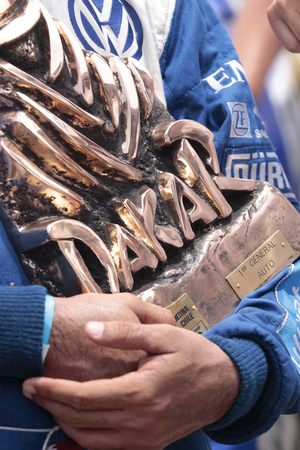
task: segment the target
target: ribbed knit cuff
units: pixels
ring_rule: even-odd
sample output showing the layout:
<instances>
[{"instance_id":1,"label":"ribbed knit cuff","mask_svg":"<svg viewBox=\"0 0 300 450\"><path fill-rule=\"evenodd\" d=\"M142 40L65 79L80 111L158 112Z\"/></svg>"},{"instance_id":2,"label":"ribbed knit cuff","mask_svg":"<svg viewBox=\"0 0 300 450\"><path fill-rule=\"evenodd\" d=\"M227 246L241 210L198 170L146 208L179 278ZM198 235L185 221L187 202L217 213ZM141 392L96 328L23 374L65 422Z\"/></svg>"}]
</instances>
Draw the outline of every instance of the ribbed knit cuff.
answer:
<instances>
[{"instance_id":1,"label":"ribbed knit cuff","mask_svg":"<svg viewBox=\"0 0 300 450\"><path fill-rule=\"evenodd\" d=\"M216 335L205 336L212 342L219 346L224 352L228 354L235 364L240 374L241 384L240 390L237 398L233 405L224 417L217 422L207 427L204 431L214 440L216 436L214 431L230 426L234 422L248 413L253 407L257 401L264 387L267 377L268 369L267 360L264 352L260 346L255 342L247 339L235 338L226 338Z\"/></svg>"},{"instance_id":2,"label":"ribbed knit cuff","mask_svg":"<svg viewBox=\"0 0 300 450\"><path fill-rule=\"evenodd\" d=\"M42 374L43 367L42 362L42 344L45 298L47 291L43 286L37 286L15 287L0 287L0 376L7 376L25 379L33 376L37 376Z\"/></svg>"}]
</instances>

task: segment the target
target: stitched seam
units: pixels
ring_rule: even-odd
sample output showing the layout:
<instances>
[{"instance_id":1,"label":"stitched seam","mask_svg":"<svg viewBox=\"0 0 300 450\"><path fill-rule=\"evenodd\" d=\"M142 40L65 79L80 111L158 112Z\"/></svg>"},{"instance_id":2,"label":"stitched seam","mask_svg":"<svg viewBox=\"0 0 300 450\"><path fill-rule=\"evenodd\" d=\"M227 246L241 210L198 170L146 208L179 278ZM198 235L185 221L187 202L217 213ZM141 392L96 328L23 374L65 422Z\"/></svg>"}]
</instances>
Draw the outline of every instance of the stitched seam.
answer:
<instances>
[{"instance_id":1,"label":"stitched seam","mask_svg":"<svg viewBox=\"0 0 300 450\"><path fill-rule=\"evenodd\" d=\"M285 312L285 316L281 325L277 327L276 331L277 333L281 331L286 323L289 314L288 312L280 303L278 297L278 288L280 284L284 281L291 275L294 270L294 264L291 264L291 267L289 272L284 278L279 281L275 287L274 293L275 295L276 300L279 305Z\"/></svg>"}]
</instances>

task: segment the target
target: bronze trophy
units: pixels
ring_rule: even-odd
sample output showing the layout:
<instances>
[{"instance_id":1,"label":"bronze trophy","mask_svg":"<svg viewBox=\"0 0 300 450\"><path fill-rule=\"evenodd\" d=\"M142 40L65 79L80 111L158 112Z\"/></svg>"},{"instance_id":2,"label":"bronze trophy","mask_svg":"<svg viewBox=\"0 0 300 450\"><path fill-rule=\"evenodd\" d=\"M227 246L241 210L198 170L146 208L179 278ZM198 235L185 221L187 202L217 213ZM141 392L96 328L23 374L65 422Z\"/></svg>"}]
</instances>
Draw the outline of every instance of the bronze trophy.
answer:
<instances>
[{"instance_id":1,"label":"bronze trophy","mask_svg":"<svg viewBox=\"0 0 300 450\"><path fill-rule=\"evenodd\" d=\"M178 325L201 332L224 318L236 301L260 286L300 255L300 217L292 205L278 190L267 183L224 177L220 172L212 133L199 123L189 120L175 121L155 96L151 75L138 62L130 58L104 57L81 49L74 37L64 25L51 17L38 0L3 0L0 6L0 134L1 218L30 282L44 285L52 295L68 297L83 292L115 293L129 290L144 300L172 309Z\"/></svg>"}]
</instances>

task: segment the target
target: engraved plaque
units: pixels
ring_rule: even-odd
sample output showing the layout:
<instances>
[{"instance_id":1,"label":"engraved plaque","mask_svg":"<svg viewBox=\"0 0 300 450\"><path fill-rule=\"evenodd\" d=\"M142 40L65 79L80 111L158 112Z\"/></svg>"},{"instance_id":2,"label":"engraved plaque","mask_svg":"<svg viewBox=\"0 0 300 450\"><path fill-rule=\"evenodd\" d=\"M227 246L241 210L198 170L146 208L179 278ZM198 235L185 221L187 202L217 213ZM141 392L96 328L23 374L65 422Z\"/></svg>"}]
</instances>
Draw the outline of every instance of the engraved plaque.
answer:
<instances>
[{"instance_id":1,"label":"engraved plaque","mask_svg":"<svg viewBox=\"0 0 300 450\"><path fill-rule=\"evenodd\" d=\"M290 258L294 251L280 230L278 230L241 264L226 278L240 299L256 289L264 283Z\"/></svg>"},{"instance_id":2,"label":"engraved plaque","mask_svg":"<svg viewBox=\"0 0 300 450\"><path fill-rule=\"evenodd\" d=\"M197 332L197 333L202 334L210 328L208 324L205 319L196 306L188 294L183 294L180 298L167 307L167 309L171 310L175 318L176 326Z\"/></svg>"}]
</instances>

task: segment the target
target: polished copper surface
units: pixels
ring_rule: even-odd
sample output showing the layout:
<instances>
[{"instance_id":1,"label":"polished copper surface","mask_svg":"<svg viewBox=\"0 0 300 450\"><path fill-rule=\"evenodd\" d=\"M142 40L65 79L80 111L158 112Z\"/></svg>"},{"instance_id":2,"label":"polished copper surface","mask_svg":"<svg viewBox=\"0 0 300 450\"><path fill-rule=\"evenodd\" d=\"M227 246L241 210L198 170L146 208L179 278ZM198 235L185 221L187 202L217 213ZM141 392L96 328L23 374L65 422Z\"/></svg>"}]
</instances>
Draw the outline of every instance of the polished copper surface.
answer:
<instances>
[{"instance_id":1,"label":"polished copper surface","mask_svg":"<svg viewBox=\"0 0 300 450\"><path fill-rule=\"evenodd\" d=\"M59 21L55 21L55 23L66 49L65 57L70 71L74 71L76 75L75 77L76 81L74 88L75 92L79 95L83 103L87 106L91 106L94 101L92 86L89 72L85 58L76 38L68 29L64 24Z\"/></svg>"},{"instance_id":2,"label":"polished copper surface","mask_svg":"<svg viewBox=\"0 0 300 450\"><path fill-rule=\"evenodd\" d=\"M191 145L186 139L182 139L180 149L177 153L177 159L175 159L175 165L182 179L190 186L196 186L207 195L209 199L213 202L215 207L219 210L221 217L226 217L230 215L232 211L232 209L224 197L219 190L206 169L204 164Z\"/></svg>"},{"instance_id":3,"label":"polished copper surface","mask_svg":"<svg viewBox=\"0 0 300 450\"><path fill-rule=\"evenodd\" d=\"M145 267L149 267L153 269L157 268L158 260L146 245L132 235L125 229L115 224L106 224L106 230L109 241L109 246L119 277L121 283L124 289L129 290L133 289L134 281L132 276L132 272L136 272ZM136 254L136 257L131 262L128 257L127 246Z\"/></svg>"},{"instance_id":4,"label":"polished copper surface","mask_svg":"<svg viewBox=\"0 0 300 450\"><path fill-rule=\"evenodd\" d=\"M0 47L23 36L36 25L40 18L40 11L37 5L33 2L29 1L25 9L17 12L17 14L10 19L6 25L4 20L4 27L0 31ZM13 3L5 1L1 8L0 13L2 13L0 17L5 13L7 7ZM3 10L2 8L6 8Z\"/></svg>"},{"instance_id":5,"label":"polished copper surface","mask_svg":"<svg viewBox=\"0 0 300 450\"><path fill-rule=\"evenodd\" d=\"M183 119L172 123L165 122L159 125L153 132L153 138L155 146L159 148L168 146L176 141L184 138L194 140L203 145L208 155L206 162L212 169L215 174L219 174L220 170L219 164L214 144L214 137L213 133L201 124L191 120Z\"/></svg>"},{"instance_id":6,"label":"polished copper surface","mask_svg":"<svg viewBox=\"0 0 300 450\"><path fill-rule=\"evenodd\" d=\"M112 56L108 58L108 62L114 73L118 75L121 86L120 96L121 102L121 107L125 114L125 140L122 146L122 151L132 159L136 157L138 149L138 145L140 134L140 114L139 101L136 87L131 74L125 63L117 57Z\"/></svg>"},{"instance_id":7,"label":"polished copper surface","mask_svg":"<svg viewBox=\"0 0 300 450\"><path fill-rule=\"evenodd\" d=\"M109 112L111 116L113 124L117 130L119 126L120 107L118 93L118 89L112 72L110 68L104 58L97 54L93 52L86 52L86 60L90 63L94 70L94 72L99 81L99 85L101 98L104 106Z\"/></svg>"},{"instance_id":8,"label":"polished copper surface","mask_svg":"<svg viewBox=\"0 0 300 450\"><path fill-rule=\"evenodd\" d=\"M115 199L114 203L116 211L119 215L126 226L153 251L161 261L165 261L167 258L166 254L163 248L157 240L154 234L154 224L157 200L155 193L152 189L147 188L138 194L138 202L141 207L137 207L133 202L128 199L123 200Z\"/></svg>"},{"instance_id":9,"label":"polished copper surface","mask_svg":"<svg viewBox=\"0 0 300 450\"><path fill-rule=\"evenodd\" d=\"M102 127L104 123L103 119L92 115L74 103L71 102L60 94L42 82L0 58L0 80L5 83L8 83L20 89L25 89L26 92L34 97L36 92L37 92L45 98L44 102L52 109L56 108L62 114L67 114L72 123L82 127L93 127L98 126Z\"/></svg>"},{"instance_id":10,"label":"polished copper surface","mask_svg":"<svg viewBox=\"0 0 300 450\"><path fill-rule=\"evenodd\" d=\"M187 240L192 240L195 236L190 223L200 220L207 224L213 221L217 218L217 214L213 211L209 205L184 183L177 177L172 174L159 172L158 177L159 187L160 193L164 201L166 209L172 223L181 229L184 236ZM183 203L183 198L185 196L195 205L188 215Z\"/></svg>"},{"instance_id":11,"label":"polished copper surface","mask_svg":"<svg viewBox=\"0 0 300 450\"><path fill-rule=\"evenodd\" d=\"M13 112L8 116L0 117L0 127L5 127L19 143L29 145L32 151L43 160L44 168L48 173L54 170L57 177L62 179L71 178L74 183L84 183L87 187L99 185L99 181L85 170L78 164L74 161L60 148L56 144L43 130L35 119L26 112Z\"/></svg>"},{"instance_id":12,"label":"polished copper surface","mask_svg":"<svg viewBox=\"0 0 300 450\"><path fill-rule=\"evenodd\" d=\"M138 61L132 58L126 58L125 61L126 64L132 73L134 78L137 90L142 101L142 104L144 108L144 115L145 119L149 118L153 108L154 98L154 85L153 80L150 74L144 66Z\"/></svg>"},{"instance_id":13,"label":"polished copper surface","mask_svg":"<svg viewBox=\"0 0 300 450\"><path fill-rule=\"evenodd\" d=\"M0 4L0 20L3 20L4 13L5 15L9 15L13 12L13 8L12 8L17 2L17 0L2 0ZM27 6L26 4L25 2L25 6ZM28 2L27 3L28 5Z\"/></svg>"},{"instance_id":14,"label":"polished copper surface","mask_svg":"<svg viewBox=\"0 0 300 450\"><path fill-rule=\"evenodd\" d=\"M21 101L25 108L37 115L38 115L42 122L48 122L60 134L61 138L72 146L74 150L83 154L87 159L90 169L103 176L109 176L115 179L131 179L137 181L142 181L142 173L138 170L117 158L75 129L63 121L40 104L36 102L26 95L20 92L10 94L10 96Z\"/></svg>"},{"instance_id":15,"label":"polished copper surface","mask_svg":"<svg viewBox=\"0 0 300 450\"><path fill-rule=\"evenodd\" d=\"M2 138L0 141L0 151L7 169L7 180L19 185L24 184L28 190L28 195L31 195L30 192L40 194L45 198L50 200L58 210L69 216L76 216L79 214L83 207L87 207L82 197L70 189L65 187L41 170L20 152L14 142L6 138Z\"/></svg>"},{"instance_id":16,"label":"polished copper surface","mask_svg":"<svg viewBox=\"0 0 300 450\"><path fill-rule=\"evenodd\" d=\"M38 0L19 1L5 0L0 7L0 41L4 48L0 65L0 176L1 201L0 215L30 282L44 285L52 295L70 296L84 292L115 292L130 290L145 300L164 306L171 304L182 294L188 294L204 318L211 324L223 319L239 296L225 279L278 230L282 232L293 253L280 263L278 270L300 255L300 220L297 212L280 192L266 183L226 178L221 175L212 133L205 126L190 120L174 121L154 95L153 80L141 64L129 58L103 57L81 49L71 34L62 24L53 20ZM183 320L188 324L193 313L189 312ZM45 38L34 46L37 35ZM23 49L32 45L34 50L29 53Z\"/></svg>"},{"instance_id":17,"label":"polished copper surface","mask_svg":"<svg viewBox=\"0 0 300 450\"><path fill-rule=\"evenodd\" d=\"M64 53L62 43L58 31L52 18L45 7L37 0L34 0L43 15L43 19L45 20L47 32L47 37L49 41L49 66L47 70L45 75L45 79L50 82L55 81L60 74L64 63Z\"/></svg>"},{"instance_id":18,"label":"polished copper surface","mask_svg":"<svg viewBox=\"0 0 300 450\"><path fill-rule=\"evenodd\" d=\"M133 292L145 300L165 307L182 293L187 293L197 306L210 325L217 323L225 317L231 310L231 305L236 303L238 296L225 278L256 249L258 242L263 243L275 232L280 229L293 249L293 255L285 262L284 266L278 267L277 273L285 266L295 260L300 255L300 229L299 214L286 198L275 188L266 183L257 182L250 202L245 204L238 213L235 212L229 224L222 223L206 231L201 238L194 241L193 251L185 256L184 262L178 266L183 268L183 274L179 277L175 272L173 276L170 274L167 280L160 275L155 282ZM175 263L174 267L179 268Z\"/></svg>"},{"instance_id":19,"label":"polished copper surface","mask_svg":"<svg viewBox=\"0 0 300 450\"><path fill-rule=\"evenodd\" d=\"M91 275L80 253L77 249L73 240L58 240L58 245L62 253L70 265L74 269L74 273L80 286L81 293L101 293L102 291L98 284L94 280Z\"/></svg>"},{"instance_id":20,"label":"polished copper surface","mask_svg":"<svg viewBox=\"0 0 300 450\"><path fill-rule=\"evenodd\" d=\"M214 181L218 187L221 191L252 191L255 187L255 180L250 180L234 178L226 177L221 174L219 176L214 179Z\"/></svg>"}]
</instances>

